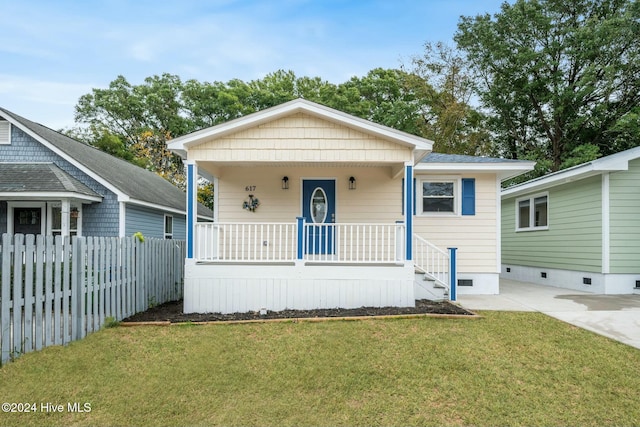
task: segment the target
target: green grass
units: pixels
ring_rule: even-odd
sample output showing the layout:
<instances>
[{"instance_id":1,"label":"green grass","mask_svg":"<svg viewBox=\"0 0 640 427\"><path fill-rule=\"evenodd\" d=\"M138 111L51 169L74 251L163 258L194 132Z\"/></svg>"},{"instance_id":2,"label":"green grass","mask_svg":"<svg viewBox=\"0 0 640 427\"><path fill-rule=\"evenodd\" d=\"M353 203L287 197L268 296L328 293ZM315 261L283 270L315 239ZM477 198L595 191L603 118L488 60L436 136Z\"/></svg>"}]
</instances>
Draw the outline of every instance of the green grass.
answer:
<instances>
[{"instance_id":1,"label":"green grass","mask_svg":"<svg viewBox=\"0 0 640 427\"><path fill-rule=\"evenodd\" d=\"M66 406L68 402L91 403L91 413L0 413L0 425L297 425L340 426L471 425L582 426L639 425L640 351L537 313L485 312L480 320L426 318L397 320L338 321L319 323L288 323L155 327L118 327L105 329L67 347L53 347L23 356L0 369L0 394L3 402L49 402Z\"/></svg>"}]
</instances>

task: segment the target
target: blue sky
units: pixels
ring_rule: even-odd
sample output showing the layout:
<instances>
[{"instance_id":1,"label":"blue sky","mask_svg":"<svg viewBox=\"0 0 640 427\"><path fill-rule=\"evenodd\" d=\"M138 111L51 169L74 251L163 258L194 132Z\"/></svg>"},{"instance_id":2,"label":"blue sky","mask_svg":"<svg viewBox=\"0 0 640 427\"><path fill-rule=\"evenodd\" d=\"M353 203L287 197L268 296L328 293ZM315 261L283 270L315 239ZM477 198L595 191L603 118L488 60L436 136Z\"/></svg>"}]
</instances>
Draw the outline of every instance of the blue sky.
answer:
<instances>
[{"instance_id":1,"label":"blue sky","mask_svg":"<svg viewBox=\"0 0 640 427\"><path fill-rule=\"evenodd\" d=\"M79 97L95 88L104 88L120 74L133 84L141 84L146 77L166 72L180 76L182 80L225 81L237 78L247 81L258 79L278 69L293 70L297 76L317 76L334 83L341 83L353 76L362 76L375 67L396 68L422 52L424 43L440 41L451 43L460 16L499 12L501 0L288 0L55 0L0 0L2 20L0 35L0 106L55 129L74 126L74 109Z\"/></svg>"}]
</instances>

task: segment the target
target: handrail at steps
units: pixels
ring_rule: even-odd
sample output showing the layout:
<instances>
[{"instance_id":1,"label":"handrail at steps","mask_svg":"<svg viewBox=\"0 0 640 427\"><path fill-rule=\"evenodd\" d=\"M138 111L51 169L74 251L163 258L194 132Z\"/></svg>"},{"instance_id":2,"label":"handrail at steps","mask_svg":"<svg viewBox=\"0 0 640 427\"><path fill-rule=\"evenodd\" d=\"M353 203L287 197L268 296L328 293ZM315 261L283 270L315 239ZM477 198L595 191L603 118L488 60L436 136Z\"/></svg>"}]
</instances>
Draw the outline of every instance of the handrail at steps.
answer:
<instances>
[{"instance_id":1,"label":"handrail at steps","mask_svg":"<svg viewBox=\"0 0 640 427\"><path fill-rule=\"evenodd\" d=\"M450 290L449 269L449 253L439 248L418 235L414 234L413 238L414 244L414 264L416 269L423 273L427 277L439 285L444 287L449 294Z\"/></svg>"}]
</instances>

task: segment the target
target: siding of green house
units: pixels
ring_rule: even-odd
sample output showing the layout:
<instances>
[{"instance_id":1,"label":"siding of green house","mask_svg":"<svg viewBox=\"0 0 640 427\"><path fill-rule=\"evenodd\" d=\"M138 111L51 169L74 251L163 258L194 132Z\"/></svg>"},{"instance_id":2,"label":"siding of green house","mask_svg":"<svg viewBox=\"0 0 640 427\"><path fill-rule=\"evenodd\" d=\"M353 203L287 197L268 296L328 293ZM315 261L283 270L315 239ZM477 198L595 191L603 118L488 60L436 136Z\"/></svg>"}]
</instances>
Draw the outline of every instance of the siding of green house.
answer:
<instances>
[{"instance_id":1,"label":"siding of green house","mask_svg":"<svg viewBox=\"0 0 640 427\"><path fill-rule=\"evenodd\" d=\"M635 274L640 273L640 159L629 161L629 171L610 173L610 273Z\"/></svg>"},{"instance_id":2,"label":"siding of green house","mask_svg":"<svg viewBox=\"0 0 640 427\"><path fill-rule=\"evenodd\" d=\"M502 200L502 263L506 264L595 272L602 272L602 212L601 177L597 176L548 189L548 230L515 232L516 208L516 200L524 196L510 197ZM535 191L528 195L538 194L542 191Z\"/></svg>"}]
</instances>

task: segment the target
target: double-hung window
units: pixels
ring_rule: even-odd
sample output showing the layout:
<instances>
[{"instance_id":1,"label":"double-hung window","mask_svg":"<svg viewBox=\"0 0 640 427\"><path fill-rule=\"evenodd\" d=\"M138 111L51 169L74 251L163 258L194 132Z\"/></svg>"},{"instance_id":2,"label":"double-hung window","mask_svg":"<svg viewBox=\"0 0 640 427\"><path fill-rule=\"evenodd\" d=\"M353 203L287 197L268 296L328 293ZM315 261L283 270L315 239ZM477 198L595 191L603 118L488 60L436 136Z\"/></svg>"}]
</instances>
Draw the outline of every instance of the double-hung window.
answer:
<instances>
[{"instance_id":1,"label":"double-hung window","mask_svg":"<svg viewBox=\"0 0 640 427\"><path fill-rule=\"evenodd\" d=\"M430 177L428 178L419 179L414 187L416 199L417 213L425 215L476 215L476 196L476 182L475 178L444 177Z\"/></svg>"},{"instance_id":2,"label":"double-hung window","mask_svg":"<svg viewBox=\"0 0 640 427\"><path fill-rule=\"evenodd\" d=\"M455 213L456 211L455 189L456 185L456 181L426 181L422 181L422 213Z\"/></svg>"},{"instance_id":3,"label":"double-hung window","mask_svg":"<svg viewBox=\"0 0 640 427\"><path fill-rule=\"evenodd\" d=\"M520 198L516 200L516 231L527 231L544 230L548 229L548 193L544 193L524 198Z\"/></svg>"}]
</instances>

